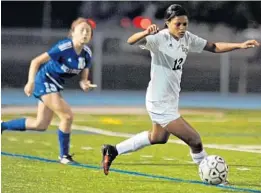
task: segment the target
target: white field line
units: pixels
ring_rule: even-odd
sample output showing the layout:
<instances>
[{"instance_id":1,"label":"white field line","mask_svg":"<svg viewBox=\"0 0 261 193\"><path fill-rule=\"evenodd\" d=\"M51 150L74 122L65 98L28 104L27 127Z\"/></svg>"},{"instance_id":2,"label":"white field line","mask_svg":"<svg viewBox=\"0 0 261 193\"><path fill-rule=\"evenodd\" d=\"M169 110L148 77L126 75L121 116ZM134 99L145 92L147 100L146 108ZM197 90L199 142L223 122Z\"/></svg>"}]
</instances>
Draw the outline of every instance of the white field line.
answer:
<instances>
[{"instance_id":1,"label":"white field line","mask_svg":"<svg viewBox=\"0 0 261 193\"><path fill-rule=\"evenodd\" d=\"M161 159L168 161L178 161L183 163L196 164L192 161L189 161L181 159L176 158L172 158L164 157Z\"/></svg>"},{"instance_id":2,"label":"white field line","mask_svg":"<svg viewBox=\"0 0 261 193\"><path fill-rule=\"evenodd\" d=\"M25 141L24 139L24 143L26 143L30 144L34 143L34 140L30 139L26 139Z\"/></svg>"},{"instance_id":3,"label":"white field line","mask_svg":"<svg viewBox=\"0 0 261 193\"><path fill-rule=\"evenodd\" d=\"M121 154L121 156L128 156L133 154L131 153L124 153L126 154Z\"/></svg>"},{"instance_id":4,"label":"white field line","mask_svg":"<svg viewBox=\"0 0 261 193\"><path fill-rule=\"evenodd\" d=\"M51 146L52 145L48 142L42 142L43 145L47 146Z\"/></svg>"},{"instance_id":5,"label":"white field line","mask_svg":"<svg viewBox=\"0 0 261 193\"><path fill-rule=\"evenodd\" d=\"M14 137L10 137L6 138L10 141L14 141L12 142L17 141L18 141L18 139Z\"/></svg>"},{"instance_id":6,"label":"white field line","mask_svg":"<svg viewBox=\"0 0 261 193\"><path fill-rule=\"evenodd\" d=\"M161 159L168 161L174 161L176 159L172 158L164 157Z\"/></svg>"},{"instance_id":7,"label":"white field line","mask_svg":"<svg viewBox=\"0 0 261 193\"><path fill-rule=\"evenodd\" d=\"M149 155L140 155L141 158L153 158L155 156Z\"/></svg>"},{"instance_id":8,"label":"white field line","mask_svg":"<svg viewBox=\"0 0 261 193\"><path fill-rule=\"evenodd\" d=\"M142 164L150 164L152 162L150 161L146 161L148 160L144 161L141 161Z\"/></svg>"},{"instance_id":9,"label":"white field line","mask_svg":"<svg viewBox=\"0 0 261 193\"><path fill-rule=\"evenodd\" d=\"M251 170L251 169L243 167L240 167L235 169L242 171L246 171Z\"/></svg>"},{"instance_id":10,"label":"white field line","mask_svg":"<svg viewBox=\"0 0 261 193\"><path fill-rule=\"evenodd\" d=\"M257 153L261 154L261 145L244 145L226 144L204 144L204 147L209 148L216 149L229 150L233 151L246 152ZM84 126L76 125L72 125L72 129L76 130L87 131L103 135L118 137L130 138L131 137L135 135L133 134L117 132L110 131L96 128ZM186 145L183 141L170 139L168 142L169 143L173 143L177 144ZM52 122L52 125L57 126L59 125L59 122Z\"/></svg>"},{"instance_id":11,"label":"white field line","mask_svg":"<svg viewBox=\"0 0 261 193\"><path fill-rule=\"evenodd\" d=\"M85 147L83 146L80 148L87 151L89 150L93 150L93 148L88 146Z\"/></svg>"}]
</instances>

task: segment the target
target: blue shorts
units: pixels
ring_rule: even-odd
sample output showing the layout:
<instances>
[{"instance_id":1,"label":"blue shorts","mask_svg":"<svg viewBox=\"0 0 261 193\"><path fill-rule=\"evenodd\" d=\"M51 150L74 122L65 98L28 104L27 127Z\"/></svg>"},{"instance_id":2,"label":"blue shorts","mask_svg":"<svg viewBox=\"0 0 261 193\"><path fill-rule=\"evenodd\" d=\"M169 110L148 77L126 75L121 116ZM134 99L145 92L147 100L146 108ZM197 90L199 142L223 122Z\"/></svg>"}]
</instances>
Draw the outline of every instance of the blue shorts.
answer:
<instances>
[{"instance_id":1,"label":"blue shorts","mask_svg":"<svg viewBox=\"0 0 261 193\"><path fill-rule=\"evenodd\" d=\"M34 97L40 100L42 96L47 94L59 92L64 89L59 87L54 83L50 80L45 80L42 82L38 82L40 81L35 82L34 92L33 93Z\"/></svg>"}]
</instances>

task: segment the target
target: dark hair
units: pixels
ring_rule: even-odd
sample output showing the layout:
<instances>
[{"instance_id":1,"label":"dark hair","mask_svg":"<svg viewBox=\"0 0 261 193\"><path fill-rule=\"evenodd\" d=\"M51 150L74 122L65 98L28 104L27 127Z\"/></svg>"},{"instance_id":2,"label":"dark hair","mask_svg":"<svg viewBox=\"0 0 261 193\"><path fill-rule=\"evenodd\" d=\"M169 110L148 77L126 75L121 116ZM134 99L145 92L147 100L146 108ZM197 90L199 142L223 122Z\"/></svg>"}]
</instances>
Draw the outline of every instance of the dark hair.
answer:
<instances>
[{"instance_id":1,"label":"dark hair","mask_svg":"<svg viewBox=\"0 0 261 193\"><path fill-rule=\"evenodd\" d=\"M188 13L187 12L181 5L177 4L173 4L171 5L167 8L165 12L164 17L165 22L168 21L169 21L173 18L177 16L188 16ZM165 27L167 27L166 25L165 23Z\"/></svg>"}]
</instances>

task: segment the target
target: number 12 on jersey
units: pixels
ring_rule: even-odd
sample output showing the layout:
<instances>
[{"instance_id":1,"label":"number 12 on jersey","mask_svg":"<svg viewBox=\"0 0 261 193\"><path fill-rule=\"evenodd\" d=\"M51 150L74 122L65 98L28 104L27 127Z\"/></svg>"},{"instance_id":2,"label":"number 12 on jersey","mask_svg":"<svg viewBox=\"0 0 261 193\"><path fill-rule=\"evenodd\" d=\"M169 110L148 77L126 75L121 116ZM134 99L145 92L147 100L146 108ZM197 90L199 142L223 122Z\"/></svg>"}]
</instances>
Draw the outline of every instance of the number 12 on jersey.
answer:
<instances>
[{"instance_id":1,"label":"number 12 on jersey","mask_svg":"<svg viewBox=\"0 0 261 193\"><path fill-rule=\"evenodd\" d=\"M172 70L181 70L181 65L183 61L183 58L178 58L180 59L176 59L174 62L174 68L173 66Z\"/></svg>"}]
</instances>

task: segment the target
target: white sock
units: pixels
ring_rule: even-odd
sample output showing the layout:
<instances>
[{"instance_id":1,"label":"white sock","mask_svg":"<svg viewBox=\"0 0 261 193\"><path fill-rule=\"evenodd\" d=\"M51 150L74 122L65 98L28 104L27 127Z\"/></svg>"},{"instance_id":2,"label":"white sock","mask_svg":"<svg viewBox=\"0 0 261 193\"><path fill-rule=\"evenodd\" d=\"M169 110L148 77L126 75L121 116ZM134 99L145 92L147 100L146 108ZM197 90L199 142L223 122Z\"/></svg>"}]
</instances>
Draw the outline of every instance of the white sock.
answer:
<instances>
[{"instance_id":1,"label":"white sock","mask_svg":"<svg viewBox=\"0 0 261 193\"><path fill-rule=\"evenodd\" d=\"M204 149L199 153L193 153L190 151L191 156L194 163L199 164L200 164L200 163L207 155L207 154Z\"/></svg>"},{"instance_id":2,"label":"white sock","mask_svg":"<svg viewBox=\"0 0 261 193\"><path fill-rule=\"evenodd\" d=\"M116 148L118 152L118 154L122 154L135 151L151 144L149 140L149 133L148 131L144 131L116 145Z\"/></svg>"}]
</instances>

